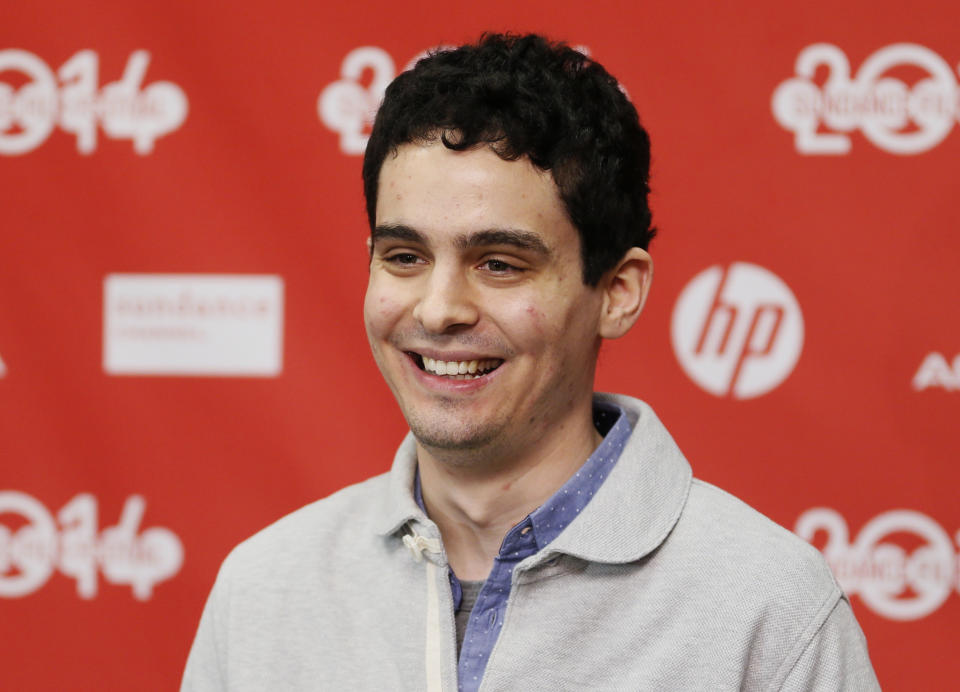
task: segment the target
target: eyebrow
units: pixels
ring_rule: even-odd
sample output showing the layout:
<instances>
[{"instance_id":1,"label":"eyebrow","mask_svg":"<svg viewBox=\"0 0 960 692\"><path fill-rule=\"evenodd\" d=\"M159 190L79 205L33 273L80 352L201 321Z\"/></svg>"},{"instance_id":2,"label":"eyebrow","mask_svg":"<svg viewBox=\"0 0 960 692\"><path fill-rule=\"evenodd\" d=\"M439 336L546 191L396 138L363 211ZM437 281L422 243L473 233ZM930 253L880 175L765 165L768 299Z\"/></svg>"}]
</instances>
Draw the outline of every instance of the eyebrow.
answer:
<instances>
[{"instance_id":1,"label":"eyebrow","mask_svg":"<svg viewBox=\"0 0 960 692\"><path fill-rule=\"evenodd\" d=\"M520 249L532 251L544 256L550 256L551 252L537 234L527 231L511 229L489 229L462 236L458 236L455 241L458 249L474 248L492 245L507 245L516 247Z\"/></svg>"},{"instance_id":2,"label":"eyebrow","mask_svg":"<svg viewBox=\"0 0 960 692\"><path fill-rule=\"evenodd\" d=\"M534 252L548 258L552 253L537 234L529 231L513 229L492 228L467 234L460 235L455 238L455 245L459 250L495 245L506 245ZM426 245L428 244L424 235L412 227L401 224L385 224L374 227L371 237L374 244L379 240L388 238Z\"/></svg>"},{"instance_id":3,"label":"eyebrow","mask_svg":"<svg viewBox=\"0 0 960 692\"><path fill-rule=\"evenodd\" d=\"M375 244L377 240L388 239L405 240L413 243L426 244L426 240L424 236L414 229L408 226L400 224L384 224L375 226L371 234L372 243Z\"/></svg>"}]
</instances>

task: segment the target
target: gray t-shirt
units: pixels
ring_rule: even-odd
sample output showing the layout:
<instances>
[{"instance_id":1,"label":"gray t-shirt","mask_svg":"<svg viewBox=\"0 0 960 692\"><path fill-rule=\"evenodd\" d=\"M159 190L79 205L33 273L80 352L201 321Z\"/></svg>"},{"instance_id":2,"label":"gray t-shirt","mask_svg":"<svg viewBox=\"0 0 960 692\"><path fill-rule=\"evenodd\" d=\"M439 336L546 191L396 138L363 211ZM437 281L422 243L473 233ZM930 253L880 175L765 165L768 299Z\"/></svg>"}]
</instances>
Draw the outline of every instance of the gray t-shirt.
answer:
<instances>
[{"instance_id":1,"label":"gray t-shirt","mask_svg":"<svg viewBox=\"0 0 960 692\"><path fill-rule=\"evenodd\" d=\"M459 655L470 615L485 581L461 581L462 597L459 610L455 613L457 644L457 654Z\"/></svg>"}]
</instances>

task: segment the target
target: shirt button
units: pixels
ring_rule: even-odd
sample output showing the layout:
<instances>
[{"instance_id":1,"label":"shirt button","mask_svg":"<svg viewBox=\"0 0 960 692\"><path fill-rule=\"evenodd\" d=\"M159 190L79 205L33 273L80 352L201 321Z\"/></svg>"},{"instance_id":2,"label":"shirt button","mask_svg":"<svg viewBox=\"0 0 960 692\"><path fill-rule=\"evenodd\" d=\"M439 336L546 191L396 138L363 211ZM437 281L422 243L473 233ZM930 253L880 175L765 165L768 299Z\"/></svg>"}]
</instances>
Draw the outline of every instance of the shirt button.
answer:
<instances>
[{"instance_id":1,"label":"shirt button","mask_svg":"<svg viewBox=\"0 0 960 692\"><path fill-rule=\"evenodd\" d=\"M493 627L496 621L497 615L497 614L496 610L491 610L488 622L488 628Z\"/></svg>"}]
</instances>

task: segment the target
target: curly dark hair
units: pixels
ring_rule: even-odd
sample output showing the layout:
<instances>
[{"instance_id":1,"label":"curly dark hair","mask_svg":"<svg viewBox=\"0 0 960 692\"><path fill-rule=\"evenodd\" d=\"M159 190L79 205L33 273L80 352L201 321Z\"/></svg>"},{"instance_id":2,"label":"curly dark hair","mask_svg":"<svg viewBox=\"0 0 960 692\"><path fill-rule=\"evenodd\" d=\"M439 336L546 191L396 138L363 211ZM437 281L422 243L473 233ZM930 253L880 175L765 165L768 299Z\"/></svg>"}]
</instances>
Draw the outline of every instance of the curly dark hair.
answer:
<instances>
[{"instance_id":1,"label":"curly dark hair","mask_svg":"<svg viewBox=\"0 0 960 692\"><path fill-rule=\"evenodd\" d=\"M550 170L570 219L580 234L584 284L592 286L634 246L646 249L655 234L648 204L650 151L649 136L641 125L635 109L612 76L600 64L562 43L553 43L538 35L489 34L484 34L478 43L432 53L395 79L386 90L367 145L362 171L369 224L374 229L379 176L385 157L404 143L425 143L439 138L451 150L464 150L486 143L505 161L525 157L542 170Z\"/></svg>"}]
</instances>

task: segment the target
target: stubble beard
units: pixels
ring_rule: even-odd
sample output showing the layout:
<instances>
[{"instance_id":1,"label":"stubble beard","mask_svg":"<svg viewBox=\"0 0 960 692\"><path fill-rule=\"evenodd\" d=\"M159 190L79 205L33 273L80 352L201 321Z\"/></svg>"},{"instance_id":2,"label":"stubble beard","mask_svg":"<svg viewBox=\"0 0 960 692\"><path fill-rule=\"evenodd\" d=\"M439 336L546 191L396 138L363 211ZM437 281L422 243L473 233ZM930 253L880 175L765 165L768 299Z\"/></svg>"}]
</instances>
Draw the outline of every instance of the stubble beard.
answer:
<instances>
[{"instance_id":1,"label":"stubble beard","mask_svg":"<svg viewBox=\"0 0 960 692\"><path fill-rule=\"evenodd\" d=\"M494 420L481 423L467 423L463 419L470 414L457 411L457 402L445 399L437 404L445 409L441 415L426 415L413 411L405 412L405 418L413 434L420 445L437 453L457 465L473 465L476 460L485 458L497 445L496 443L504 431L506 421Z\"/></svg>"}]
</instances>

